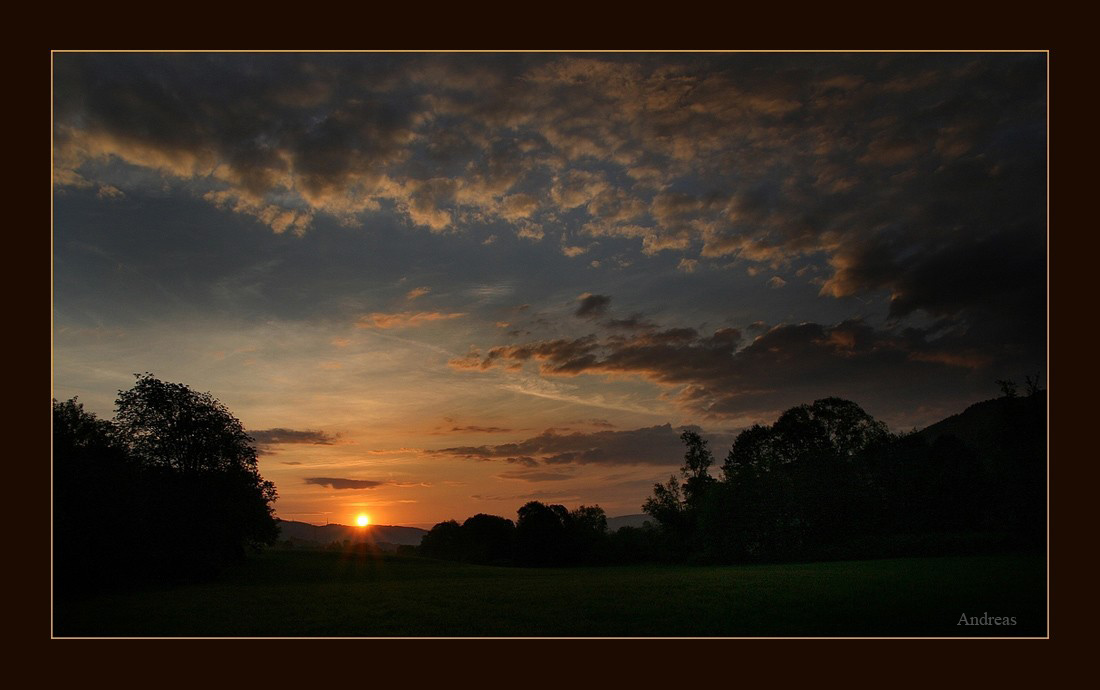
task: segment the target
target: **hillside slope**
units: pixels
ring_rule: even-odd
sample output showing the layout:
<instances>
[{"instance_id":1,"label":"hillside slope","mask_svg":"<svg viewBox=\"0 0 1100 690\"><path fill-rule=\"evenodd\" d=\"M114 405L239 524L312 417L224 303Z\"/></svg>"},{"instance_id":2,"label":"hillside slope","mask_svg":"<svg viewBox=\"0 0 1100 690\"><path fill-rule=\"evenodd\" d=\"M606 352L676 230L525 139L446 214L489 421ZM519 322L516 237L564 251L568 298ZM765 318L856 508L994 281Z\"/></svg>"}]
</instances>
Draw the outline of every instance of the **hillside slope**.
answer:
<instances>
[{"instance_id":1,"label":"hillside slope","mask_svg":"<svg viewBox=\"0 0 1100 690\"><path fill-rule=\"evenodd\" d=\"M323 545L347 540L353 543L382 543L400 545L419 545L426 530L412 527L377 525L361 527L333 524L321 526L295 521L279 520L280 540L293 540Z\"/></svg>"}]
</instances>

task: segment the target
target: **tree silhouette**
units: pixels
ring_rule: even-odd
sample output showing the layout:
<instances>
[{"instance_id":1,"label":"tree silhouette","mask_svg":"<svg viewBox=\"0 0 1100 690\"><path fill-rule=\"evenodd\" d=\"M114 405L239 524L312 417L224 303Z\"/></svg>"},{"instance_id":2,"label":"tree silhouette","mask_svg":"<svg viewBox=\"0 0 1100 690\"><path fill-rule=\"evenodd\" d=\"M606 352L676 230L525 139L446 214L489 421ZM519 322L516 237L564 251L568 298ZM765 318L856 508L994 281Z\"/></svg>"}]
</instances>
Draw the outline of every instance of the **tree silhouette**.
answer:
<instances>
[{"instance_id":1,"label":"tree silhouette","mask_svg":"<svg viewBox=\"0 0 1100 690\"><path fill-rule=\"evenodd\" d=\"M547 505L537 501L531 501L517 510L518 518L516 525L516 558L519 563L525 565L560 565L569 561L569 535L571 519L569 512L565 507L557 504Z\"/></svg>"},{"instance_id":2,"label":"tree silhouette","mask_svg":"<svg viewBox=\"0 0 1100 690\"><path fill-rule=\"evenodd\" d=\"M695 548L701 510L708 502L717 480L709 475L709 468L713 462L713 457L707 446L707 441L694 431L685 430L680 437L686 448L680 472L685 481L681 484L675 476L671 476L666 484L654 484L653 496L646 500L642 507L643 511L655 518L662 527L662 531L666 538L666 548L676 557L682 557Z\"/></svg>"},{"instance_id":3,"label":"tree silhouette","mask_svg":"<svg viewBox=\"0 0 1100 690\"><path fill-rule=\"evenodd\" d=\"M143 491L136 465L130 460L114 426L110 421L99 419L74 398L64 402L53 401L53 524L55 593L62 599L132 577L137 552L143 547L135 515Z\"/></svg>"},{"instance_id":4,"label":"tree silhouette","mask_svg":"<svg viewBox=\"0 0 1100 690\"><path fill-rule=\"evenodd\" d=\"M467 519L461 527L463 546L462 560L483 564L506 564L512 562L516 528L512 521L500 516L479 513Z\"/></svg>"},{"instance_id":5,"label":"tree silhouette","mask_svg":"<svg viewBox=\"0 0 1100 690\"><path fill-rule=\"evenodd\" d=\"M688 509L698 509L701 505L708 489L717 481L709 475L708 471L713 462L713 457L707 446L707 441L694 431L684 431L680 437L686 447L684 463L681 469L681 473L686 480L683 486L684 494L684 501Z\"/></svg>"},{"instance_id":6,"label":"tree silhouette","mask_svg":"<svg viewBox=\"0 0 1100 690\"><path fill-rule=\"evenodd\" d=\"M421 552L426 556L446 560L461 560L465 549L462 528L455 519L438 523L426 534L422 538L420 546Z\"/></svg>"},{"instance_id":7,"label":"tree silhouette","mask_svg":"<svg viewBox=\"0 0 1100 690\"><path fill-rule=\"evenodd\" d=\"M207 538L228 556L240 556L245 547L273 543L279 533L271 504L278 497L274 484L260 477L253 440L226 407L208 393L199 393L182 384L166 383L147 373L138 377L133 389L120 392L116 404L116 423L134 458L151 471L169 479L166 489L176 489L180 509L199 523L200 538Z\"/></svg>"},{"instance_id":8,"label":"tree silhouette","mask_svg":"<svg viewBox=\"0 0 1100 690\"><path fill-rule=\"evenodd\" d=\"M582 505L570 512L570 519L568 524L571 560L578 563L597 563L607 561L608 542L607 519L605 511L598 505L588 506Z\"/></svg>"},{"instance_id":9,"label":"tree silhouette","mask_svg":"<svg viewBox=\"0 0 1100 690\"><path fill-rule=\"evenodd\" d=\"M150 374L139 375L133 389L119 392L114 422L99 420L74 400L53 403L55 539L56 584L63 590L90 589L140 580L184 577L209 574L244 555L247 548L275 542L279 531L270 506L277 496L274 485L260 477L253 441L226 407L206 393L197 393L184 385L161 382Z\"/></svg>"}]
</instances>

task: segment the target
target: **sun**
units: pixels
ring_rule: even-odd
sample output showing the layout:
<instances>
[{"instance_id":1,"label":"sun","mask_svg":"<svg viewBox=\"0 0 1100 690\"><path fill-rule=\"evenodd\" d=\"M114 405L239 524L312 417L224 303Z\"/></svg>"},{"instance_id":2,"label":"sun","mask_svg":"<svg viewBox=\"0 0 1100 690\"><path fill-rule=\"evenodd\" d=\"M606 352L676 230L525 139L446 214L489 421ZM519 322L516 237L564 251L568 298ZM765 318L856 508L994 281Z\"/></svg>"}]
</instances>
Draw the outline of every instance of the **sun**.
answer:
<instances>
[{"instance_id":1,"label":"sun","mask_svg":"<svg viewBox=\"0 0 1100 690\"><path fill-rule=\"evenodd\" d=\"M363 527L369 525L370 519L367 514L359 514L356 519L358 526Z\"/></svg>"}]
</instances>

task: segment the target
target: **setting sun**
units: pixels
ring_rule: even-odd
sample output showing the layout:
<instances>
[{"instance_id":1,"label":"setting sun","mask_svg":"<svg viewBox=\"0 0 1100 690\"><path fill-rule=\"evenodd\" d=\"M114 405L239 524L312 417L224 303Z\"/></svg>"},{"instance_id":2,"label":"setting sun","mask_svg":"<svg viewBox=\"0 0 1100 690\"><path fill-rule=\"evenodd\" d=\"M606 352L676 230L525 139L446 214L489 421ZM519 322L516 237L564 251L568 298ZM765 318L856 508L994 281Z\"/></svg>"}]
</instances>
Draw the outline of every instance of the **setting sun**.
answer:
<instances>
[{"instance_id":1,"label":"setting sun","mask_svg":"<svg viewBox=\"0 0 1100 690\"><path fill-rule=\"evenodd\" d=\"M356 520L358 525L359 526L364 527L368 525L370 521L368 514L359 514Z\"/></svg>"}]
</instances>

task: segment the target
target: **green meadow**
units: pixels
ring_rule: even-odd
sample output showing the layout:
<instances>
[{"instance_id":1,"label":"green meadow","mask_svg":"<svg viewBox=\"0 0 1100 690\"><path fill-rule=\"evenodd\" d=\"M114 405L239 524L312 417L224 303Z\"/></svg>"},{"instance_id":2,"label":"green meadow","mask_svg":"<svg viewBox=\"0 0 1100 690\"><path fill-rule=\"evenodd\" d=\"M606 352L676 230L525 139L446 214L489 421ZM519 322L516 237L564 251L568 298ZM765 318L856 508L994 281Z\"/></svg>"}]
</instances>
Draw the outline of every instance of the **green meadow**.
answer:
<instances>
[{"instance_id":1,"label":"green meadow","mask_svg":"<svg viewBox=\"0 0 1100 690\"><path fill-rule=\"evenodd\" d=\"M54 608L54 636L349 637L451 637L876 636L1042 636L1046 634L1046 564L1042 553L738 566L692 566L670 565L538 569L477 566L392 555L273 550L254 556L213 582L106 595ZM959 625L962 615L1013 618L1015 625Z\"/></svg>"}]
</instances>

